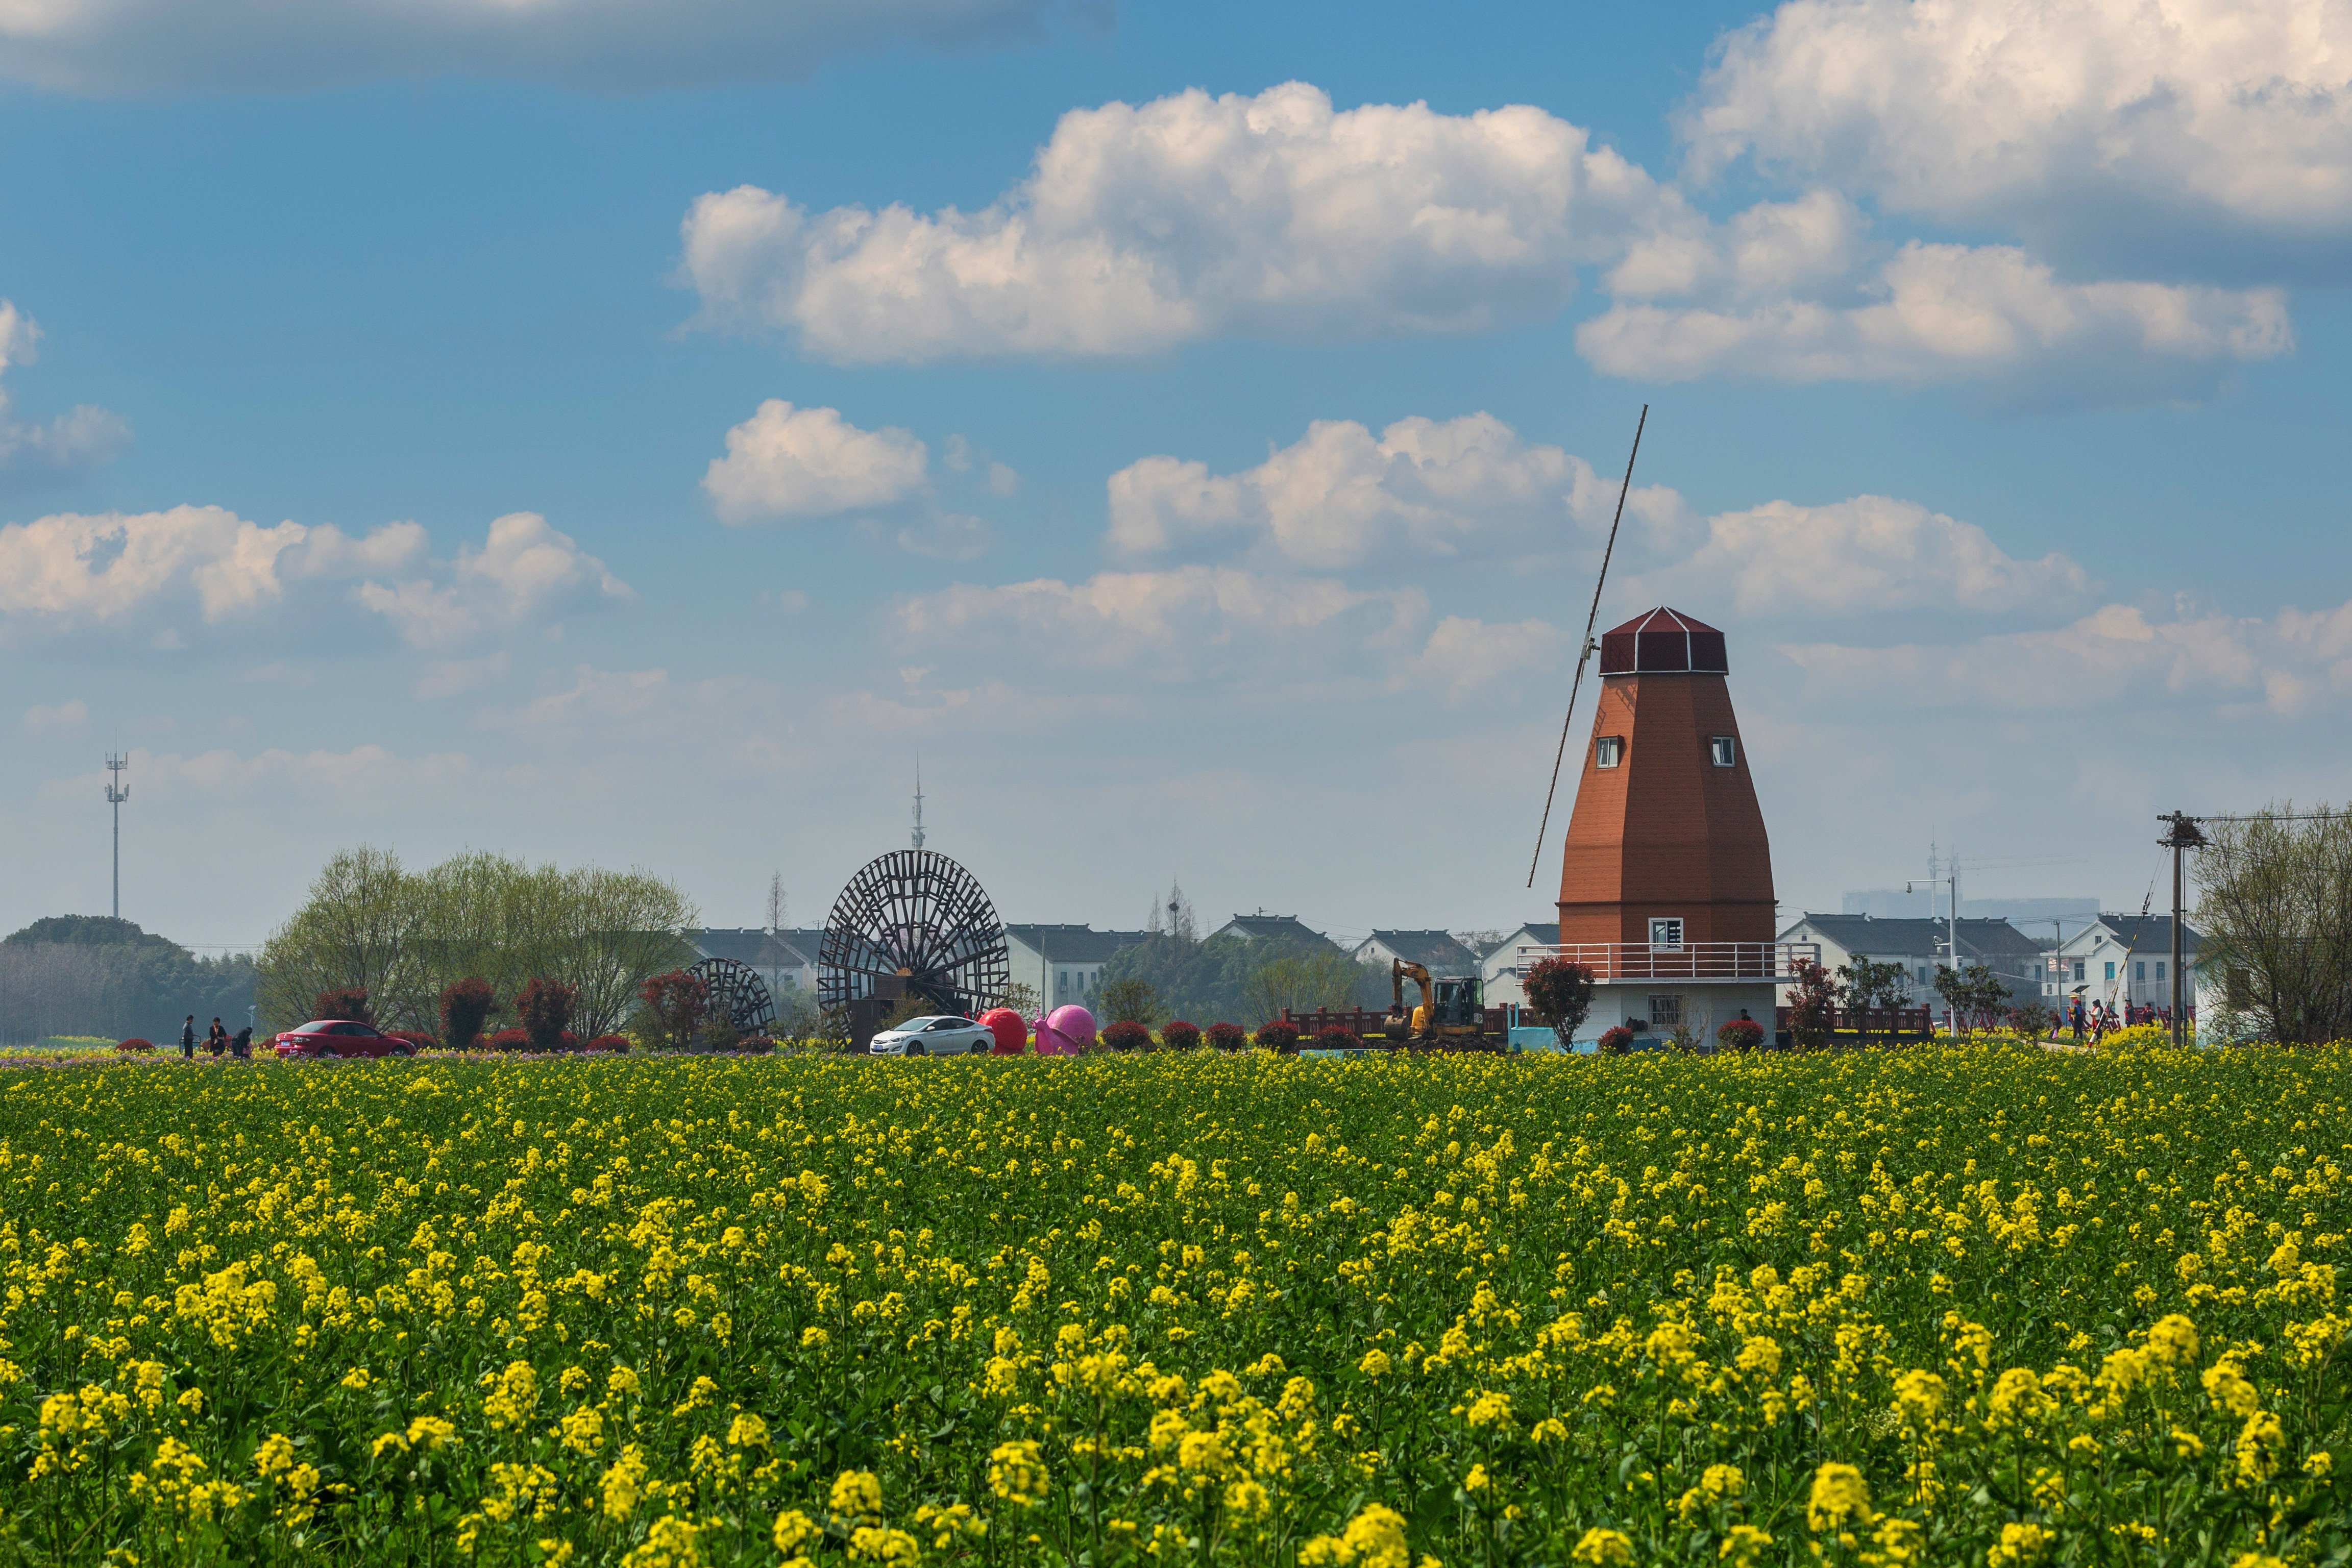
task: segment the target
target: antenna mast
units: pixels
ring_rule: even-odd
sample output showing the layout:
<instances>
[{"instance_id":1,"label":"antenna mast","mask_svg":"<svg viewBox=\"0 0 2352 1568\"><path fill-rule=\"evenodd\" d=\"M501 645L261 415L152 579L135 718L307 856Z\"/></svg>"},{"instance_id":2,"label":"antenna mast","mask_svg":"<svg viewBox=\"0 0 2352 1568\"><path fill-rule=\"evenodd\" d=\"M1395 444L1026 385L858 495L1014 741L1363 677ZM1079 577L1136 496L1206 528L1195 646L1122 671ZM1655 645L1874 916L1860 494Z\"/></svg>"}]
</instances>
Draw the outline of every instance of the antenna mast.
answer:
<instances>
[{"instance_id":1,"label":"antenna mast","mask_svg":"<svg viewBox=\"0 0 2352 1568\"><path fill-rule=\"evenodd\" d=\"M121 783L121 775L128 764L128 757L109 752L105 765L113 776L107 784L105 797L112 807L113 829L112 911L114 918L120 920L120 805L130 798L129 786Z\"/></svg>"},{"instance_id":2,"label":"antenna mast","mask_svg":"<svg viewBox=\"0 0 2352 1568\"><path fill-rule=\"evenodd\" d=\"M1643 405L1642 410L1600 572L1596 584L1570 698L1555 761L1527 885L1532 889L1548 828L1548 821L1572 723L1575 704L1589 658L1597 647L1592 635L1597 620L1598 606L1627 496L1641 437L1646 423L1647 404Z\"/></svg>"},{"instance_id":3,"label":"antenna mast","mask_svg":"<svg viewBox=\"0 0 2352 1568\"><path fill-rule=\"evenodd\" d=\"M922 819L922 806L923 797L920 786L919 756L917 764L917 777L913 808L912 847L919 852L925 847L926 836Z\"/></svg>"}]
</instances>

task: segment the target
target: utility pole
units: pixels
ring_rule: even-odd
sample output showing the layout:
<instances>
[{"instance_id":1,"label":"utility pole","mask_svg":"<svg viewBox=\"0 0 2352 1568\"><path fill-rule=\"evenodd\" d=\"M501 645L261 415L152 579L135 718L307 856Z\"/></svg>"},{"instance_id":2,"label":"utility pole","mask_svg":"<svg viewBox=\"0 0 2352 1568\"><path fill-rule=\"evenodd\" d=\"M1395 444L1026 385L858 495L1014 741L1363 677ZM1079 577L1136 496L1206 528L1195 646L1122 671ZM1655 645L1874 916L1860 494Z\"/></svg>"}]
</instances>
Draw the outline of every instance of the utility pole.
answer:
<instances>
[{"instance_id":1,"label":"utility pole","mask_svg":"<svg viewBox=\"0 0 2352 1568\"><path fill-rule=\"evenodd\" d=\"M2168 832L2158 843L2172 851L2172 911L2170 939L2170 1000L2172 1043L2177 1048L2185 1042L2185 984L2183 973L2185 898L2184 851L2205 847L2208 840L2197 826L2199 819L2177 811L2158 816L2158 820L2169 825Z\"/></svg>"},{"instance_id":2,"label":"utility pole","mask_svg":"<svg viewBox=\"0 0 2352 1568\"><path fill-rule=\"evenodd\" d=\"M1957 913L1959 864L1957 852L1945 862L1945 874L1937 875L1937 855L1931 847L1929 886L1933 887L1940 885L1948 888L1949 898L1948 909L1948 938L1950 959L1950 968L1956 985L1960 973L1957 937ZM1956 1000L1948 995L1948 1031L1956 1041L1958 1037ZM1906 892L1912 891L1916 884L1906 882Z\"/></svg>"},{"instance_id":3,"label":"utility pole","mask_svg":"<svg viewBox=\"0 0 2352 1568\"><path fill-rule=\"evenodd\" d=\"M121 783L121 775L128 764L128 757L109 752L105 765L113 776L106 785L106 798L112 807L113 829L112 914L118 921L121 917L120 898L120 805L131 797L127 785Z\"/></svg>"}]
</instances>

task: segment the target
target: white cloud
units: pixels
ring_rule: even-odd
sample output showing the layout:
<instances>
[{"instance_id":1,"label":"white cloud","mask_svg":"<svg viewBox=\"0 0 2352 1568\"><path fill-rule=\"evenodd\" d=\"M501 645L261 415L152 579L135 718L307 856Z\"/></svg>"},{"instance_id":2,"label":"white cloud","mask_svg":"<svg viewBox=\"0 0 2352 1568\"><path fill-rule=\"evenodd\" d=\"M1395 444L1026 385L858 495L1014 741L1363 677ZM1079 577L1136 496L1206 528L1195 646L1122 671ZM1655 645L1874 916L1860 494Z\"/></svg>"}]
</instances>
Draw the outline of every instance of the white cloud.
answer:
<instances>
[{"instance_id":1,"label":"white cloud","mask_svg":"<svg viewBox=\"0 0 2352 1568\"><path fill-rule=\"evenodd\" d=\"M2220 246L2252 257L2284 243L2333 241L2314 252L2340 278L2352 222L2352 9L2341 0L2089 0L2063 5L2018 5L2003 0L1794 0L1727 37L1682 123L1701 174L1746 155L1770 169L1872 194L1883 207L1951 223L1993 223L2113 257L2160 252L2189 262Z\"/></svg>"},{"instance_id":2,"label":"white cloud","mask_svg":"<svg viewBox=\"0 0 2352 1568\"><path fill-rule=\"evenodd\" d=\"M33 705L23 714L22 722L26 730L37 733L51 731L78 729L86 724L89 713L84 700L75 698L56 706Z\"/></svg>"},{"instance_id":3,"label":"white cloud","mask_svg":"<svg viewBox=\"0 0 2352 1568\"><path fill-rule=\"evenodd\" d=\"M118 624L149 616L175 600L192 596L205 623L215 624L280 603L289 583L340 578L413 559L422 547L424 532L413 523L389 524L356 541L331 526L310 528L289 521L265 529L222 508L183 505L159 513L52 514L28 523L0 526L0 615L58 629Z\"/></svg>"},{"instance_id":4,"label":"white cloud","mask_svg":"<svg viewBox=\"0 0 2352 1568\"><path fill-rule=\"evenodd\" d=\"M831 56L904 41L951 47L1035 37L1047 16L1070 7L1046 0L797 0L788 5L723 0L362 0L295 7L257 0L26 0L0 10L0 77L47 89L98 95L143 95L160 92L287 91L382 78L501 77L608 90L629 90L800 76Z\"/></svg>"},{"instance_id":5,"label":"white cloud","mask_svg":"<svg viewBox=\"0 0 2352 1568\"><path fill-rule=\"evenodd\" d=\"M814 215L777 194L748 185L698 198L682 225L686 271L711 326L794 331L804 351L837 362L920 361L952 355L1135 353L1226 332L1289 338L1466 331L1550 316L1571 296L1576 265L1608 258L1664 197L1648 175L1575 126L1527 105L1447 116L1421 103L1336 110L1320 89L1292 81L1251 97L1190 90L1138 106L1118 103L1065 113L1026 179L980 212L846 206Z\"/></svg>"},{"instance_id":6,"label":"white cloud","mask_svg":"<svg viewBox=\"0 0 2352 1568\"><path fill-rule=\"evenodd\" d=\"M16 479L37 482L77 478L116 456L129 441L129 427L120 417L101 408L83 405L45 424L21 422L10 416L10 395L0 391L0 471ZM9 300L0 299L0 374L9 367L35 363L41 329Z\"/></svg>"},{"instance_id":7,"label":"white cloud","mask_svg":"<svg viewBox=\"0 0 2352 1568\"><path fill-rule=\"evenodd\" d=\"M1606 526L1617 489L1585 462L1553 446L1524 442L1507 424L1483 413L1440 421L1416 416L1392 422L1378 437L1354 421L1317 421L1301 440L1236 475L1213 475L1203 462L1149 457L1110 476L1108 550L1125 559L1230 550L1315 568L1345 567L1397 555L1458 556L1556 544L1563 523ZM1684 514L1679 496L1653 487L1632 506L1637 527L1671 534Z\"/></svg>"},{"instance_id":8,"label":"white cloud","mask_svg":"<svg viewBox=\"0 0 2352 1568\"><path fill-rule=\"evenodd\" d=\"M1685 561L1628 580L1624 591L1640 601L1730 603L1741 616L1810 615L1846 616L1927 609L1957 609L1983 614L2043 614L2076 607L2089 586L2083 566L2060 552L2025 562L2006 554L1980 527L1901 500L1865 494L1825 506L1802 506L1781 500L1707 519L1706 541Z\"/></svg>"},{"instance_id":9,"label":"white cloud","mask_svg":"<svg viewBox=\"0 0 2352 1568\"><path fill-rule=\"evenodd\" d=\"M1605 374L1670 383L1721 374L1796 383L1849 380L1911 384L1972 380L2001 384L2015 399L2056 402L2148 400L2204 395L2235 364L2275 357L2293 346L2284 298L2275 289L2236 290L2139 282L2063 283L2046 266L2014 247L1933 245L1911 241L1878 271L1865 303L1843 305L1784 297L1729 310L1621 304L1578 328L1578 348Z\"/></svg>"},{"instance_id":10,"label":"white cloud","mask_svg":"<svg viewBox=\"0 0 2352 1568\"><path fill-rule=\"evenodd\" d=\"M1534 619L1500 626L1451 616L1427 633L1428 598L1418 589L1365 591L1328 578L1263 574L1228 566L1192 565L1161 572L1106 572L1076 584L1044 578L998 586L961 585L902 600L893 617L893 651L937 648L965 679L992 660L1007 661L1009 672L1054 671L1061 692L1091 677L1128 692L1139 678L1163 685L1193 684L1227 690L1311 690L1368 698L1409 688L1436 689L1450 701L1556 663L1564 633ZM901 672L919 687L929 668Z\"/></svg>"},{"instance_id":11,"label":"white cloud","mask_svg":"<svg viewBox=\"0 0 2352 1568\"><path fill-rule=\"evenodd\" d=\"M928 449L910 432L894 426L868 432L848 423L832 407L796 407L789 402L772 398L726 435L727 456L711 460L702 483L720 520L730 523L805 520L890 507L928 490Z\"/></svg>"},{"instance_id":12,"label":"white cloud","mask_svg":"<svg viewBox=\"0 0 2352 1568\"><path fill-rule=\"evenodd\" d=\"M1458 702L1477 691L1558 670L1575 638L1565 629L1536 619L1497 625L1450 615L1438 621L1411 670L1425 683L1442 689L1448 702Z\"/></svg>"},{"instance_id":13,"label":"white cloud","mask_svg":"<svg viewBox=\"0 0 2352 1568\"><path fill-rule=\"evenodd\" d=\"M515 710L483 714L484 726L501 729L521 726L572 726L605 723L621 719L640 719L676 707L679 700L666 669L604 671L585 664L575 667L573 685L564 690L546 694Z\"/></svg>"},{"instance_id":14,"label":"white cloud","mask_svg":"<svg viewBox=\"0 0 2352 1568\"><path fill-rule=\"evenodd\" d=\"M2352 699L2352 603L2319 613L2286 608L2271 617L2239 617L2183 606L2166 617L2136 606L2111 603L2064 626L1986 637L1958 645L1911 644L1885 649L1816 643L1780 647L1806 674L1808 700L1895 702L1916 709L1967 708L1991 703L2008 710L2078 713L2109 725L2126 713L2163 709L2200 710L2227 719L2265 713L2291 719L2336 710Z\"/></svg>"},{"instance_id":15,"label":"white cloud","mask_svg":"<svg viewBox=\"0 0 2352 1568\"><path fill-rule=\"evenodd\" d=\"M567 610L625 603L635 596L599 559L582 551L571 537L552 528L540 513L517 511L492 521L482 546L461 545L453 563L440 578L423 577L388 584L367 580L354 593L359 604L394 622L407 641L418 647L447 647L495 630L516 630L538 618Z\"/></svg>"},{"instance_id":16,"label":"white cloud","mask_svg":"<svg viewBox=\"0 0 2352 1568\"><path fill-rule=\"evenodd\" d=\"M118 625L144 614L167 595L193 592L205 622L212 623L276 602L282 595L277 558L301 542L307 531L291 521L265 529L216 507L179 506L159 513L54 514L27 523L0 526L0 616L37 617L51 625Z\"/></svg>"},{"instance_id":17,"label":"white cloud","mask_svg":"<svg viewBox=\"0 0 2352 1568\"><path fill-rule=\"evenodd\" d=\"M502 649L478 658L432 661L425 666L415 682L415 694L419 700L430 700L457 695L505 679L511 672L511 653Z\"/></svg>"},{"instance_id":18,"label":"white cloud","mask_svg":"<svg viewBox=\"0 0 2352 1568\"><path fill-rule=\"evenodd\" d=\"M1219 670L1242 679L1278 680L1302 662L1324 666L1360 657L1365 647L1406 638L1425 614L1426 599L1415 591L1370 594L1328 579L1268 577L1230 567L1187 566L1166 572L1104 573L1079 584L1043 578L999 586L959 585L904 600L892 616L896 631L917 646L1009 654L1059 671L1135 672L1181 680Z\"/></svg>"},{"instance_id":19,"label":"white cloud","mask_svg":"<svg viewBox=\"0 0 2352 1568\"><path fill-rule=\"evenodd\" d=\"M919 521L898 530L895 538L900 550L934 559L961 562L976 559L989 550L995 541L994 531L981 518L938 511Z\"/></svg>"},{"instance_id":20,"label":"white cloud","mask_svg":"<svg viewBox=\"0 0 2352 1568\"><path fill-rule=\"evenodd\" d=\"M226 803L278 799L337 808L414 805L429 799L446 810L479 801L483 781L497 776L463 753L441 752L404 757L379 744L368 743L340 752L315 750L304 753L274 747L247 756L223 748L194 754L154 753L134 748L130 753L131 776L146 786L149 800ZM44 795L77 798L95 789L104 774L92 773L45 784Z\"/></svg>"}]
</instances>

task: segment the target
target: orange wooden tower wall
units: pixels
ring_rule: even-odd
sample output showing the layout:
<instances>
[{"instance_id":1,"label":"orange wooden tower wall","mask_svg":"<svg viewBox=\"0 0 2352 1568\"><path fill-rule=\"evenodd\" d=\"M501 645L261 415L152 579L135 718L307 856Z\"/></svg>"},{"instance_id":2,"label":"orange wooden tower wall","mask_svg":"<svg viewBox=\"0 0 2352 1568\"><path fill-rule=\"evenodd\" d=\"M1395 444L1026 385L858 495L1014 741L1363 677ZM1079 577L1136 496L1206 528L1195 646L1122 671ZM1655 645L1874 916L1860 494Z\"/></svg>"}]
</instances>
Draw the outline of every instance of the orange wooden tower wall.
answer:
<instances>
[{"instance_id":1,"label":"orange wooden tower wall","mask_svg":"<svg viewBox=\"0 0 2352 1568\"><path fill-rule=\"evenodd\" d=\"M1604 634L1601 647L1601 689L1566 840L1559 900L1560 943L1649 942L1653 918L1681 918L1685 943L1774 941L1776 911L1769 841L1728 693L1722 633L1663 606ZM1601 767L1601 742L1613 737L1622 746L1615 767ZM1733 742L1730 765L1718 765L1711 749L1718 737Z\"/></svg>"}]
</instances>

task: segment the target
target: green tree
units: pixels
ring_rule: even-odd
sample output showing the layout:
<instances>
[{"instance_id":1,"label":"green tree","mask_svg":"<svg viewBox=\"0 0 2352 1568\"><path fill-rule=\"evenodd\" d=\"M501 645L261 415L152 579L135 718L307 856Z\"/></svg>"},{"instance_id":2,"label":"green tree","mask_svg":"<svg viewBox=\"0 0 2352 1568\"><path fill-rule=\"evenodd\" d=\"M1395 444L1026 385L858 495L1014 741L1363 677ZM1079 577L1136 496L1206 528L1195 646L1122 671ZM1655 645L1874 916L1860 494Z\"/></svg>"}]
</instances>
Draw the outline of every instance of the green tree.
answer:
<instances>
[{"instance_id":1,"label":"green tree","mask_svg":"<svg viewBox=\"0 0 2352 1568\"><path fill-rule=\"evenodd\" d=\"M1839 981L1839 1000L1843 1006L1853 1009L1893 1008L1905 1005L1910 998L1908 973L1901 963L1878 963L1857 953L1851 963L1840 966L1835 972Z\"/></svg>"},{"instance_id":2,"label":"green tree","mask_svg":"<svg viewBox=\"0 0 2352 1568\"><path fill-rule=\"evenodd\" d=\"M1114 980L1104 984L1098 995L1104 1016L1108 1021L1135 1023L1150 1029L1164 1016L1156 989L1149 981L1139 976Z\"/></svg>"},{"instance_id":3,"label":"green tree","mask_svg":"<svg viewBox=\"0 0 2352 1568\"><path fill-rule=\"evenodd\" d=\"M1526 974L1522 984L1530 1008L1541 1021L1553 1028L1563 1049L1571 1046L1575 1030L1582 1025L1590 1012L1595 996L1595 975L1588 966L1555 956L1539 960Z\"/></svg>"},{"instance_id":4,"label":"green tree","mask_svg":"<svg viewBox=\"0 0 2352 1568\"><path fill-rule=\"evenodd\" d=\"M468 976L485 979L497 997L514 997L534 978L570 987L577 995L572 1027L584 1037L613 1031L629 1016L645 977L690 963L693 952L681 933L696 921L695 910L675 887L642 870L567 869L477 852L455 857L421 873L408 873L393 853L362 847L331 858L299 910L267 942L260 956L262 1011L275 1027L298 1021L311 996L323 990L364 984L380 1026L431 1031L437 1021L439 998L449 984Z\"/></svg>"},{"instance_id":5,"label":"green tree","mask_svg":"<svg viewBox=\"0 0 2352 1568\"><path fill-rule=\"evenodd\" d=\"M2207 846L2193 859L2204 948L2198 962L2220 973L2225 1005L2257 1038L2316 1045L2352 1036L2352 816L2326 807L2300 812L2282 802L2246 821L2210 823Z\"/></svg>"},{"instance_id":6,"label":"green tree","mask_svg":"<svg viewBox=\"0 0 2352 1568\"><path fill-rule=\"evenodd\" d=\"M1968 965L1958 973L1948 966L1938 966L1935 979L1935 991L1950 1005L1963 1033L1971 1032L1987 1019L1999 1014L2008 1004L2009 993L2004 982L1987 965L1979 963Z\"/></svg>"}]
</instances>

